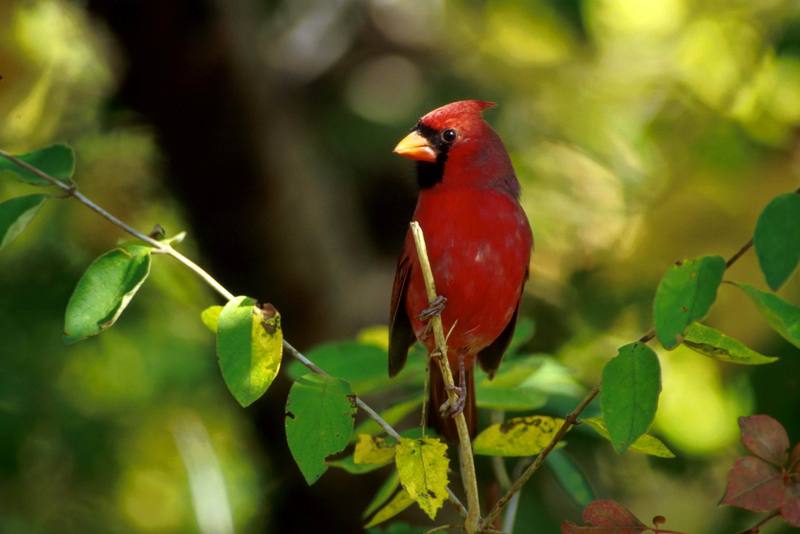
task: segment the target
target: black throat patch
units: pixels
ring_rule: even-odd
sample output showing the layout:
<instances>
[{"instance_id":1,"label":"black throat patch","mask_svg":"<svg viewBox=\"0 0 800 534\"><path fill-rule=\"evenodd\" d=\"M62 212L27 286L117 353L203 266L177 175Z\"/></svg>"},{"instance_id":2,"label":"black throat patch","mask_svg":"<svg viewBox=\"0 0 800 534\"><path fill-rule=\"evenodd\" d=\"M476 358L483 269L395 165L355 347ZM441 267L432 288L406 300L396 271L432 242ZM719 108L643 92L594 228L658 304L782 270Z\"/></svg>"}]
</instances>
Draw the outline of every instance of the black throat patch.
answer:
<instances>
[{"instance_id":1,"label":"black throat patch","mask_svg":"<svg viewBox=\"0 0 800 534\"><path fill-rule=\"evenodd\" d=\"M417 175L418 185L420 189L428 189L441 182L443 178L445 165L449 149L451 145L443 140L440 132L419 122L414 129L420 133L431 145L436 153L436 162L417 161Z\"/></svg>"}]
</instances>

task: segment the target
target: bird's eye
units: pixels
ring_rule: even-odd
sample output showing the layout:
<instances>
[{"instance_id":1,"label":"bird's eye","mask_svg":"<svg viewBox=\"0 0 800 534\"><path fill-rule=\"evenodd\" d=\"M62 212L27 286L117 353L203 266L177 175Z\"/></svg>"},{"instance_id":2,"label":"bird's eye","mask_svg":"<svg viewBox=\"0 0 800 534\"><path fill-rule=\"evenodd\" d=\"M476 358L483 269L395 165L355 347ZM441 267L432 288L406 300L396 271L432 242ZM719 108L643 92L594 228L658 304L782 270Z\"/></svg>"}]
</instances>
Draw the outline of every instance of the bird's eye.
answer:
<instances>
[{"instance_id":1,"label":"bird's eye","mask_svg":"<svg viewBox=\"0 0 800 534\"><path fill-rule=\"evenodd\" d=\"M444 142L448 143L452 143L456 138L457 134L455 130L453 129L447 129L442 132L441 137Z\"/></svg>"}]
</instances>

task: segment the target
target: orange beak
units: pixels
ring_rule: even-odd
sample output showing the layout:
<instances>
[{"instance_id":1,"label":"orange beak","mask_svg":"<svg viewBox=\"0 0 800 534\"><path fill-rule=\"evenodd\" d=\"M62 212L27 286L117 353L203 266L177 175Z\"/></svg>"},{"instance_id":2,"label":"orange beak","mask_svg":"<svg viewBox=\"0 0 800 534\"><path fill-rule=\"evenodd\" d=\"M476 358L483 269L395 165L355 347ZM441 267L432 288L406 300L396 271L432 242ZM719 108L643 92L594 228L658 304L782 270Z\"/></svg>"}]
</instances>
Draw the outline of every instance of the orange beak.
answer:
<instances>
[{"instance_id":1,"label":"orange beak","mask_svg":"<svg viewBox=\"0 0 800 534\"><path fill-rule=\"evenodd\" d=\"M436 162L436 152L428 141L416 130L414 130L399 142L393 150L394 153L413 160L431 162Z\"/></svg>"}]
</instances>

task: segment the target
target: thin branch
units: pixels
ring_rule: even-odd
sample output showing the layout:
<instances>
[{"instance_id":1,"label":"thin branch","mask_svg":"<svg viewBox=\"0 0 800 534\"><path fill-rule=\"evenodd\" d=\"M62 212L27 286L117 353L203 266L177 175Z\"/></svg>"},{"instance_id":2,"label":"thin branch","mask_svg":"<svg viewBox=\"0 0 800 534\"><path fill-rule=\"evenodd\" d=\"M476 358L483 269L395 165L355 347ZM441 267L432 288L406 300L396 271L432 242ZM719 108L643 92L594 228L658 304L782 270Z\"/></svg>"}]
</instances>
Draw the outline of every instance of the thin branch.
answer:
<instances>
[{"instance_id":1,"label":"thin branch","mask_svg":"<svg viewBox=\"0 0 800 534\"><path fill-rule=\"evenodd\" d=\"M594 386L575 409L566 417L564 422L548 444L512 485L510 490L500 498L481 523L481 527L486 527L491 524L514 494L519 491L522 487L541 466L547 456L563 438L566 433L575 425L578 418L583 411L600 392L600 386ZM726 270L736 263L753 245L753 240L751 239L726 261ZM642 343L647 343L656 337L655 329L651 329L637 340ZM794 192L800 195L800 187Z\"/></svg>"},{"instance_id":2,"label":"thin branch","mask_svg":"<svg viewBox=\"0 0 800 534\"><path fill-rule=\"evenodd\" d=\"M747 530L742 532L741 534L758 534L760 531L760 527L761 527L768 522L779 515L780 511L779 510L775 510L763 518L757 523Z\"/></svg>"},{"instance_id":3,"label":"thin branch","mask_svg":"<svg viewBox=\"0 0 800 534\"><path fill-rule=\"evenodd\" d=\"M464 525L467 534L473 534L477 531L480 520L480 508L475 467L473 456L471 440L463 411L456 414L455 419L459 440L459 457L463 484L467 498L467 515ZM438 356L435 358L440 368L450 402L453 406L458 400L454 381L447 354L447 346L441 316L437 314L432 317L430 321L434 334ZM427 252L424 236L421 227L416 221L411 221L410 227L415 243L429 303L433 304L437 296L433 275Z\"/></svg>"},{"instance_id":4,"label":"thin branch","mask_svg":"<svg viewBox=\"0 0 800 534\"><path fill-rule=\"evenodd\" d=\"M155 239L139 231L101 207L78 190L77 186L58 179L30 164L0 149L0 155L20 167L64 191L66 197L72 197L130 235L150 245L159 253L169 255L190 269L226 300L233 300L236 296L229 291L206 271L193 261L176 250L169 244ZM383 428L386 433L396 439L400 438L399 433L374 410L360 398L356 396L356 404L371 418ZM283 344L283 349L313 372L322 375L329 375L325 371L305 356L284 339ZM467 513L466 508L448 486L449 500L457 507L461 515L465 517Z\"/></svg>"}]
</instances>

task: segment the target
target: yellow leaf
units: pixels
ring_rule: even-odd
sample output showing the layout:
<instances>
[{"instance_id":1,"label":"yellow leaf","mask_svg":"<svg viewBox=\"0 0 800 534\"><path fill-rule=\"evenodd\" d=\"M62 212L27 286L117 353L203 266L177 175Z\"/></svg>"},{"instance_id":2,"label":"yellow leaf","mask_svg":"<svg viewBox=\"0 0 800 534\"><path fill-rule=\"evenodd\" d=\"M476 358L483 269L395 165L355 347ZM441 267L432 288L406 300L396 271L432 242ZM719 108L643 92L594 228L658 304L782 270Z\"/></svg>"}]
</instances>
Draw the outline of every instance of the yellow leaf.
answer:
<instances>
[{"instance_id":1,"label":"yellow leaf","mask_svg":"<svg viewBox=\"0 0 800 534\"><path fill-rule=\"evenodd\" d=\"M441 508L447 496L448 472L449 460L447 456L447 444L436 438L429 438L415 439L402 438L396 448L395 460L401 484L408 494L431 519L435 519L437 511Z\"/></svg>"},{"instance_id":2,"label":"yellow leaf","mask_svg":"<svg viewBox=\"0 0 800 534\"><path fill-rule=\"evenodd\" d=\"M206 327L213 333L216 333L218 328L218 319L221 312L224 307L216 305L206 308L201 314L201 320Z\"/></svg>"},{"instance_id":3,"label":"yellow leaf","mask_svg":"<svg viewBox=\"0 0 800 534\"><path fill-rule=\"evenodd\" d=\"M399 492L382 508L381 508L365 526L365 528L370 528L390 519L398 514L413 504L414 501L405 490L401 488Z\"/></svg>"},{"instance_id":4,"label":"yellow leaf","mask_svg":"<svg viewBox=\"0 0 800 534\"><path fill-rule=\"evenodd\" d=\"M663 458L675 458L675 454L662 442L657 438L648 434L644 434L637 439L629 448L629 450ZM604 438L609 439L609 434L604 422L601 418L597 417L582 419L581 422L588 425Z\"/></svg>"},{"instance_id":5,"label":"yellow leaf","mask_svg":"<svg viewBox=\"0 0 800 534\"><path fill-rule=\"evenodd\" d=\"M389 463L394 459L395 451L395 445L380 437L374 437L367 434L360 434L355 446L354 459L354 464L374 464L385 465Z\"/></svg>"},{"instance_id":6,"label":"yellow leaf","mask_svg":"<svg viewBox=\"0 0 800 534\"><path fill-rule=\"evenodd\" d=\"M505 456L529 456L536 455L544 449L564 422L563 419L546 416L524 416L510 419L500 424L491 425L477 436L473 443L474 452L478 455Z\"/></svg>"}]
</instances>

